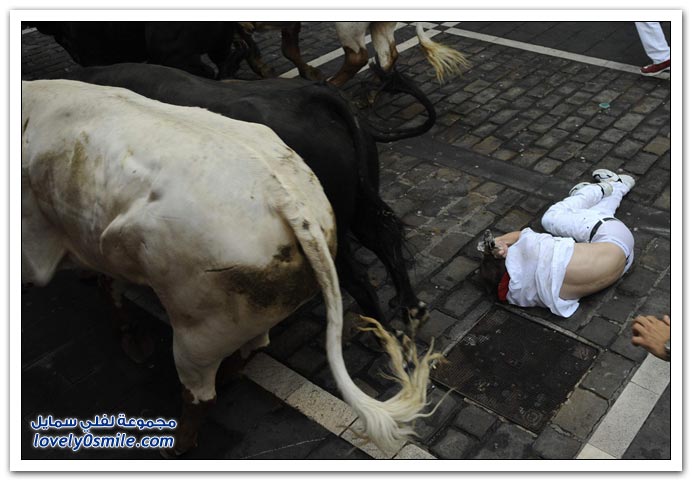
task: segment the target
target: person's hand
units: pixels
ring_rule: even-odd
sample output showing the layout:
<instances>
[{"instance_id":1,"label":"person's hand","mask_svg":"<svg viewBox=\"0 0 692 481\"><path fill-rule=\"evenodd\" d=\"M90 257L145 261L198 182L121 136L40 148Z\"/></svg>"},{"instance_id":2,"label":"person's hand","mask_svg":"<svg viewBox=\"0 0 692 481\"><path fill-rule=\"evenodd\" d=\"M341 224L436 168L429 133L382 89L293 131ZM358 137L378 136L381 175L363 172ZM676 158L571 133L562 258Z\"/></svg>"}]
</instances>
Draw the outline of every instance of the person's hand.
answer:
<instances>
[{"instance_id":1,"label":"person's hand","mask_svg":"<svg viewBox=\"0 0 692 481\"><path fill-rule=\"evenodd\" d=\"M657 357L663 360L669 360L668 356L665 350L665 343L670 340L670 317L664 314L663 319L659 319L654 316L638 316L634 319L632 327L633 336L632 341L633 345L642 347Z\"/></svg>"},{"instance_id":2,"label":"person's hand","mask_svg":"<svg viewBox=\"0 0 692 481\"><path fill-rule=\"evenodd\" d=\"M493 256L498 259L506 258L509 247L505 241L495 239L495 247L492 252Z\"/></svg>"}]
</instances>

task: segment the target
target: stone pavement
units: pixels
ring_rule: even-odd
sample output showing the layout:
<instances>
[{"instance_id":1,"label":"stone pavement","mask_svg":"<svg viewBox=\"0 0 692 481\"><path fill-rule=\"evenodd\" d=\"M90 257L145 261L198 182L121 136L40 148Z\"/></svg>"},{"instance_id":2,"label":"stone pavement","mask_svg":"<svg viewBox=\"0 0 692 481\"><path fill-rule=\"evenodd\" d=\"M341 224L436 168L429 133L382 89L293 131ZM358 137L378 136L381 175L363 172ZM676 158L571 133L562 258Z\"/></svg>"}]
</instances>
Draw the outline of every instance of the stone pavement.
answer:
<instances>
[{"instance_id":1,"label":"stone pavement","mask_svg":"<svg viewBox=\"0 0 692 481\"><path fill-rule=\"evenodd\" d=\"M661 459L670 458L670 384L654 387L641 380L647 352L630 345L630 320L639 313L661 314L670 312L671 227L670 206L670 82L459 35L459 30L478 32L633 65L646 64L633 25L627 22L437 22L435 39L466 53L473 66L460 77L439 86L417 47L401 53L397 67L418 82L436 106L439 121L428 135L380 146L382 196L405 221L416 264L411 271L416 291L431 306L431 319L418 333L421 344L435 336L437 348L448 349L459 343L483 315L501 308L581 341L598 349L598 356L545 428L534 434L454 391L433 416L419 421L417 446L434 457L448 459L570 459L595 453L606 458ZM22 376L23 458L157 458L155 451L89 451L76 453L32 450L28 422L39 413L91 416L103 412L175 416L179 407L178 385L170 353L170 331L152 319L144 322L159 338L156 358L140 367L125 358L107 321L108 313L94 286L64 272L46 288L22 291ZM540 308L520 309L495 303L481 287L477 272L479 253L474 248L486 228L497 234L529 226L539 231L541 214L579 181L589 180L590 171L603 167L635 176L637 184L622 203L617 215L634 230L635 260L632 270L612 287L582 300L579 310L567 320ZM360 459L370 455L301 413L301 407L288 404L246 379L219 390L218 402L189 458ZM339 397L324 356L324 309L318 299L272 330L266 354L326 392ZM391 395L391 384L378 375L386 361L373 340L347 323L343 354L350 373L363 390L383 400ZM22 78L40 78L75 66L62 49L37 31L22 35ZM408 97L385 97L364 114L392 125L421 122L421 108ZM327 22L307 22L303 27L301 43L305 59L316 59L339 48ZM623 446L606 427L627 407L633 391L651 395L651 404L640 408L641 420ZM360 247L356 257L367 267L384 305L394 291L383 268L371 253ZM281 73L293 67L280 56L277 32L257 34L264 57ZM354 98L362 97L367 71L345 87ZM396 31L400 43L416 35L409 24ZM326 73L336 72L340 58L319 66ZM431 385L432 401L441 399L445 389ZM244 66L238 76L252 80L255 76ZM664 372L667 367L647 362L645 367Z\"/></svg>"}]
</instances>

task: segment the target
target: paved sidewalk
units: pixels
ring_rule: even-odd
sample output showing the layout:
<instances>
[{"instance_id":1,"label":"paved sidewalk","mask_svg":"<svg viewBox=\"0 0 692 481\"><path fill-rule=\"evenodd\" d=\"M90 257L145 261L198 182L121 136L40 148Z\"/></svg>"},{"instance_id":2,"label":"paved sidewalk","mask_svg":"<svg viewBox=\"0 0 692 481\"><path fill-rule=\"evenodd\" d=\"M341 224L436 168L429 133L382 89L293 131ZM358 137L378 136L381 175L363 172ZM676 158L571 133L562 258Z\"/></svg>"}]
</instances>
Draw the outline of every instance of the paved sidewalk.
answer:
<instances>
[{"instance_id":1,"label":"paved sidewalk","mask_svg":"<svg viewBox=\"0 0 692 481\"><path fill-rule=\"evenodd\" d=\"M670 457L670 392L668 364L657 362L630 343L630 320L639 313L661 314L670 312L671 228L670 203L670 82L603 66L609 61L636 67L647 62L631 22L437 22L435 39L466 53L473 66L460 77L439 86L417 46L401 53L397 67L415 79L435 104L439 121L428 135L380 146L382 196L406 222L416 264L411 270L416 293L431 306L432 317L419 334L421 344L435 336L437 348L447 350L459 344L486 313L506 312L569 337L596 350L596 358L581 378L568 388L569 396L540 431L533 433L456 391L447 397L436 414L418 423L419 438L398 457L433 457L447 459L567 459L595 457L634 459L665 459ZM152 316L130 306L159 339L155 359L139 367L125 357L107 320L109 313L96 288L70 273L61 273L47 288L22 291L22 452L24 458L158 458L158 453L142 451L90 451L75 453L32 449L29 422L39 413L92 416L98 412L174 417L179 409L179 386L170 353L170 329L153 319L162 313L154 303L147 309ZM529 226L539 231L542 213L597 167L632 174L638 183L622 202L617 215L634 231L636 260L630 272L609 289L583 299L579 310L567 320L540 308L521 309L492 302L479 283L477 243L487 227L497 234ZM337 432L297 395L282 393L252 376L219 390L218 402L189 458L254 459L362 459L384 456L376 450L356 448L347 432ZM253 361L291 370L296 384L338 407L338 394L325 360L323 307L317 299L271 331L272 344ZM382 399L391 396L391 384L377 375L386 361L371 337L355 331L349 321L344 339L344 356L349 372L363 390ZM22 35L22 79L41 78L76 66L54 41L34 31ZM329 22L305 22L300 40L305 59L319 59L339 48ZM376 111L364 113L394 125L421 122L422 109L407 96L380 99ZM383 306L395 292L384 270L371 253L362 248L357 251L358 260L367 265ZM257 35L264 57L280 74L293 68L281 55L276 31ZM554 49L549 54L475 38L467 31ZM346 91L360 99L369 71L347 84ZM399 43L415 36L415 27L406 24L395 32ZM326 74L336 72L340 58L319 65ZM433 383L430 398L440 400L445 389ZM594 60L586 63L555 51L582 55ZM257 78L244 66L238 76L248 79Z\"/></svg>"}]
</instances>

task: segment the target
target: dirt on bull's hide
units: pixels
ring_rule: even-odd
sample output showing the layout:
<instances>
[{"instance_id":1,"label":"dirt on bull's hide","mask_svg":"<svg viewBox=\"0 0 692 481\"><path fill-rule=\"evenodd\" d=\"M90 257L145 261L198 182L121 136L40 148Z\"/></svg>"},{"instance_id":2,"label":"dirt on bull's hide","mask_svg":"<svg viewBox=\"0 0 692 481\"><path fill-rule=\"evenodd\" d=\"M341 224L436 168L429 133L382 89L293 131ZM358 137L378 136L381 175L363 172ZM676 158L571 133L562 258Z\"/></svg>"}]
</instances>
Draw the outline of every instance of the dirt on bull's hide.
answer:
<instances>
[{"instance_id":1,"label":"dirt on bull's hide","mask_svg":"<svg viewBox=\"0 0 692 481\"><path fill-rule=\"evenodd\" d=\"M295 309L308 299L315 295L319 289L315 274L300 245L296 243L279 246L272 260L267 266L260 268L249 266L233 266L226 268L206 270L214 275L219 275L228 290L245 296L253 306L264 309L274 306L281 306L291 310ZM325 237L333 256L336 249L336 243L335 230L325 232Z\"/></svg>"},{"instance_id":2,"label":"dirt on bull's hide","mask_svg":"<svg viewBox=\"0 0 692 481\"><path fill-rule=\"evenodd\" d=\"M62 191L62 196L65 204L76 210L82 208L82 186L90 184L92 179L90 178L86 168L86 163L91 161L87 158L85 144L77 139L71 153L66 151L58 152L44 152L33 163L36 167L31 170L30 182L35 196L46 205L53 206L53 200L50 194L56 192L56 182L65 187ZM52 166L60 162L65 168L59 176L60 180L55 177L56 173ZM58 161L62 157L68 157L67 161Z\"/></svg>"},{"instance_id":3,"label":"dirt on bull's hide","mask_svg":"<svg viewBox=\"0 0 692 481\"><path fill-rule=\"evenodd\" d=\"M279 247L278 253L274 255L274 259L280 262L290 262L292 258L292 246L289 244Z\"/></svg>"},{"instance_id":4,"label":"dirt on bull's hide","mask_svg":"<svg viewBox=\"0 0 692 481\"><path fill-rule=\"evenodd\" d=\"M265 309L273 306L280 305L289 309L297 308L300 304L317 292L318 287L313 270L307 260L298 258L295 262L278 259L279 253L268 265L262 269L248 266L234 266L223 270L215 271L221 278L227 290L240 294L246 297L253 306Z\"/></svg>"}]
</instances>

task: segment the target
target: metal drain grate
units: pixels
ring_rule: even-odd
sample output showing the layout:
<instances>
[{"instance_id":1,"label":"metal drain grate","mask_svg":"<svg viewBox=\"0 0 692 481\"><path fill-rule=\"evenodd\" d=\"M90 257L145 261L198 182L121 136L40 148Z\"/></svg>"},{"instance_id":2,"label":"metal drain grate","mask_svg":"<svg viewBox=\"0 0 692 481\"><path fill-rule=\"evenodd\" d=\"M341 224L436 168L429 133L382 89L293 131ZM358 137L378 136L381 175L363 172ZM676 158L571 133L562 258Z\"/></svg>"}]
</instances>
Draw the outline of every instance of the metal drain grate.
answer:
<instances>
[{"instance_id":1,"label":"metal drain grate","mask_svg":"<svg viewBox=\"0 0 692 481\"><path fill-rule=\"evenodd\" d=\"M537 434L551 418L555 411L566 399L567 395L591 365L598 353L596 349L564 335L501 309L494 309L484 316L468 334L447 355L448 362L433 370L432 379L450 388L454 388L465 396Z\"/></svg>"}]
</instances>

